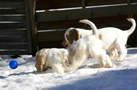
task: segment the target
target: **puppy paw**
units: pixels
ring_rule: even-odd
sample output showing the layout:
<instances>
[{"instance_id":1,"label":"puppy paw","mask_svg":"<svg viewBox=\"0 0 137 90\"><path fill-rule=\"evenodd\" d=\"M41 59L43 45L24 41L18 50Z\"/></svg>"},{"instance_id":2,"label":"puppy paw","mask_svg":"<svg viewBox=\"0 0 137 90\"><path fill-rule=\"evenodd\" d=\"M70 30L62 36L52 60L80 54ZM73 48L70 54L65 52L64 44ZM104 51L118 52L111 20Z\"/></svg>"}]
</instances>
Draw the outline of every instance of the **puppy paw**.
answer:
<instances>
[{"instance_id":1,"label":"puppy paw","mask_svg":"<svg viewBox=\"0 0 137 90\"><path fill-rule=\"evenodd\" d=\"M124 61L119 58L117 58L116 60L117 62L121 62Z\"/></svg>"},{"instance_id":2,"label":"puppy paw","mask_svg":"<svg viewBox=\"0 0 137 90\"><path fill-rule=\"evenodd\" d=\"M98 68L104 68L104 66L99 65Z\"/></svg>"},{"instance_id":3,"label":"puppy paw","mask_svg":"<svg viewBox=\"0 0 137 90\"><path fill-rule=\"evenodd\" d=\"M112 68L113 66L112 64L111 66L107 66L107 68Z\"/></svg>"},{"instance_id":4,"label":"puppy paw","mask_svg":"<svg viewBox=\"0 0 137 90\"><path fill-rule=\"evenodd\" d=\"M108 64L107 63L106 68L112 68L114 66L112 64Z\"/></svg>"},{"instance_id":5,"label":"puppy paw","mask_svg":"<svg viewBox=\"0 0 137 90\"><path fill-rule=\"evenodd\" d=\"M115 58L112 56L110 56L111 61L113 61Z\"/></svg>"}]
</instances>

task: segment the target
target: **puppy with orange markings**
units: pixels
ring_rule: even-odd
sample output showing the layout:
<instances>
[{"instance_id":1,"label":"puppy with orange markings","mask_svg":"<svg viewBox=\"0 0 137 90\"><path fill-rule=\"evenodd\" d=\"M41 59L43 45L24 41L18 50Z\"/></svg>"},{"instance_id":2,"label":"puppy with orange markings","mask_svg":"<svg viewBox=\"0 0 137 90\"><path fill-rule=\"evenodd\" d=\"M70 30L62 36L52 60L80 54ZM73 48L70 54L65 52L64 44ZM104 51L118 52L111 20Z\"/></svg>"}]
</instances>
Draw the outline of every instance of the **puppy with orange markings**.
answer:
<instances>
[{"instance_id":1,"label":"puppy with orange markings","mask_svg":"<svg viewBox=\"0 0 137 90\"><path fill-rule=\"evenodd\" d=\"M48 73L56 72L59 73L63 73L73 71L79 68L85 61L89 59L89 56L91 56L95 58L99 61L100 66L98 67L106 67L111 68L113 66L111 61L109 57L104 49L102 45L103 45L101 40L99 38L99 34L97 29L94 28L96 28L94 24L92 24L93 31L93 35L89 35L82 38L73 43L68 49L59 49L55 48L47 49L43 49L37 52L36 55L36 62L35 66L36 66L38 72L42 72L44 71Z\"/></svg>"},{"instance_id":2,"label":"puppy with orange markings","mask_svg":"<svg viewBox=\"0 0 137 90\"><path fill-rule=\"evenodd\" d=\"M50 49L42 49L36 53L36 62L35 66L38 72L42 72L45 71L47 73L52 73L56 72L62 74L60 73L64 73L65 69L64 71L63 64L61 64L65 61L69 60L68 59L69 54L67 49L61 49L54 48Z\"/></svg>"}]
</instances>

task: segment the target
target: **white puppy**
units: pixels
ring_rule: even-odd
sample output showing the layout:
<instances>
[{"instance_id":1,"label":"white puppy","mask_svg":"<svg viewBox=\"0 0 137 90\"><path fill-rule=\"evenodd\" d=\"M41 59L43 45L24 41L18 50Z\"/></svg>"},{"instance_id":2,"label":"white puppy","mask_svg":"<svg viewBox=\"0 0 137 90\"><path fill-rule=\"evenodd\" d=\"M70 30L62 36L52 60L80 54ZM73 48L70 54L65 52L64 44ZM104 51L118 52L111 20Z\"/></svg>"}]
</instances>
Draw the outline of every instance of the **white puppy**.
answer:
<instances>
[{"instance_id":1,"label":"white puppy","mask_svg":"<svg viewBox=\"0 0 137 90\"><path fill-rule=\"evenodd\" d=\"M120 54L116 60L117 61L123 61L127 54L127 51L125 46L127 42L128 37L132 34L136 27L136 23L134 19L132 18L130 18L126 19L132 23L132 24L131 28L127 30L123 31L117 28L113 27L109 27L98 29L100 35L102 36L103 48L108 51L113 52L114 52L115 48L120 52ZM85 23L91 26L94 24L88 20L80 20L80 22ZM96 28L97 27L93 28L96 29Z\"/></svg>"},{"instance_id":2,"label":"white puppy","mask_svg":"<svg viewBox=\"0 0 137 90\"><path fill-rule=\"evenodd\" d=\"M98 29L100 31L98 31L100 35L100 39L103 41L103 45L104 49L110 52L110 56L111 60L115 59L118 55L116 48L118 48L118 50L119 50L121 54L120 55L121 58L117 58L117 61L122 61L124 58L126 54L124 54L124 52L126 53L127 51L126 50L121 48L122 47L124 48L125 46L124 47L122 46L126 44L128 36L135 30L136 24L134 19L130 18L127 20L130 21L132 23L132 27L128 30L127 31L123 31L117 28L111 27L104 28ZM62 43L63 46L66 47L70 47L71 45L72 44L79 39L87 35L88 35L92 34L91 30L88 30L76 28L71 28L67 30L64 35L64 41ZM90 21L85 19L84 20L80 20L81 23L85 23L89 25L90 25L90 26L92 29ZM122 39L122 43L124 44L120 44L119 45L118 41L120 42L120 39L123 38L125 37L125 40ZM113 41L116 40L117 37L117 43L118 43L117 45L116 42ZM117 46L117 47L114 46L118 45ZM115 43L116 45L114 45ZM127 33L124 33L125 32ZM126 34L128 35L125 35ZM123 50L120 50L121 49ZM123 56L122 54L123 53Z\"/></svg>"},{"instance_id":3,"label":"white puppy","mask_svg":"<svg viewBox=\"0 0 137 90\"><path fill-rule=\"evenodd\" d=\"M37 52L36 55L36 62L35 66L36 66L38 72L40 72L45 71L50 73L53 72L62 73L76 70L77 69L91 56L97 59L98 59L99 63L100 63L100 67L105 67L105 66L110 68L111 66L112 68L112 63L108 55L107 55L105 50L104 50L102 45L103 45L101 40L99 39L99 35L97 29L94 28L96 28L93 23L92 25L93 29L93 35L86 36L78 40L69 47L71 48L65 49L58 49L54 48L50 49L43 49Z\"/></svg>"},{"instance_id":4,"label":"white puppy","mask_svg":"<svg viewBox=\"0 0 137 90\"><path fill-rule=\"evenodd\" d=\"M63 46L66 47L70 47L71 45L72 44L79 39L83 37L88 35L92 35L92 31L90 30L85 30L85 29L70 27L72 28L70 28L66 31L64 35L64 39L62 43Z\"/></svg>"},{"instance_id":5,"label":"white puppy","mask_svg":"<svg viewBox=\"0 0 137 90\"><path fill-rule=\"evenodd\" d=\"M35 65L38 72L42 72L45 71L47 73L53 73L55 72L60 73L64 73L65 69L64 71L64 68L62 64L64 60L65 62L68 58L69 54L67 49L61 49L53 48L51 49L42 49L36 53L36 63Z\"/></svg>"},{"instance_id":6,"label":"white puppy","mask_svg":"<svg viewBox=\"0 0 137 90\"><path fill-rule=\"evenodd\" d=\"M66 63L68 64L64 64L66 72L70 71L75 70L83 64L89 57L90 56L94 57L94 58L98 59L99 63L100 63L100 67L109 67L109 68L113 66L111 61L109 57L106 53L105 48L104 50L102 42L99 38L98 30L97 30L95 25L93 24L91 24L91 26L93 29L93 35L89 35L82 38L81 38L75 42L68 48L70 57L69 56L69 60L64 63L68 62Z\"/></svg>"},{"instance_id":7,"label":"white puppy","mask_svg":"<svg viewBox=\"0 0 137 90\"><path fill-rule=\"evenodd\" d=\"M62 43L63 46L66 47L70 47L73 43L79 39L88 35L92 35L93 34L92 30L88 30L77 28L70 28L65 32L64 37L64 39ZM117 58L118 53L117 55L117 51L118 50L114 49L110 51L110 56L111 60L115 59L116 56ZM91 21L86 20L80 20L81 23L85 23L88 24L86 23ZM101 34L99 38L102 39L102 37L104 41L106 37L105 37ZM100 32L99 30L98 32Z\"/></svg>"}]
</instances>

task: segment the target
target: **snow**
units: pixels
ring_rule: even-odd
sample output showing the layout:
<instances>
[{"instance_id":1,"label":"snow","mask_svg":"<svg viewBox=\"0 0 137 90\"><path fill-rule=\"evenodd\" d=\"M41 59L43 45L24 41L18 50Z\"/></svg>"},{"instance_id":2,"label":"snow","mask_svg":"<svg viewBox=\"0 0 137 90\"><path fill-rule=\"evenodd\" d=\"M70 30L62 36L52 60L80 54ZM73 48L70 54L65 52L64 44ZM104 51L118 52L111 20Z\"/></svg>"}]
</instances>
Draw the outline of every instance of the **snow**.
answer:
<instances>
[{"instance_id":1,"label":"snow","mask_svg":"<svg viewBox=\"0 0 137 90\"><path fill-rule=\"evenodd\" d=\"M98 64L98 62L97 60L92 58L79 68L78 70L62 74L52 73L47 73L39 74L36 72L35 63L35 57L30 56L28 55L20 57L14 59L9 57L10 56L0 56L0 90L137 90L137 48L128 48L128 54L124 61L122 62L116 62L114 59L113 64L113 68L97 68ZM13 70L9 68L9 63L11 60L15 60L17 61L19 65L17 69Z\"/></svg>"}]
</instances>

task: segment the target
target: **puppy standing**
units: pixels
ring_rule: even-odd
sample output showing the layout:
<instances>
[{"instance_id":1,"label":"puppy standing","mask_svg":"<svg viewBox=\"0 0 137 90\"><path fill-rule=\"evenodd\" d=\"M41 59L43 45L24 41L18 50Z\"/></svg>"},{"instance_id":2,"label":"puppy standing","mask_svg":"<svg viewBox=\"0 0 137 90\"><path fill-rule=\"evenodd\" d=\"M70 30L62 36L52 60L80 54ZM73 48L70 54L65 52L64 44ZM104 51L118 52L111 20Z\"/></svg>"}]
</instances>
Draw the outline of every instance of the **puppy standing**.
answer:
<instances>
[{"instance_id":1,"label":"puppy standing","mask_svg":"<svg viewBox=\"0 0 137 90\"><path fill-rule=\"evenodd\" d=\"M134 19L132 18L130 18L126 19L132 23L132 24L131 28L125 31L123 31L117 28L113 27L109 27L98 29L101 36L102 36L103 48L108 51L113 52L114 52L115 48L120 52L120 54L116 60L117 61L123 61L127 54L127 51L125 46L127 42L128 38L134 31L136 27L136 23ZM88 25L92 26L93 23L88 20L81 20L80 22L88 24ZM93 28L96 29L98 28Z\"/></svg>"}]
</instances>

